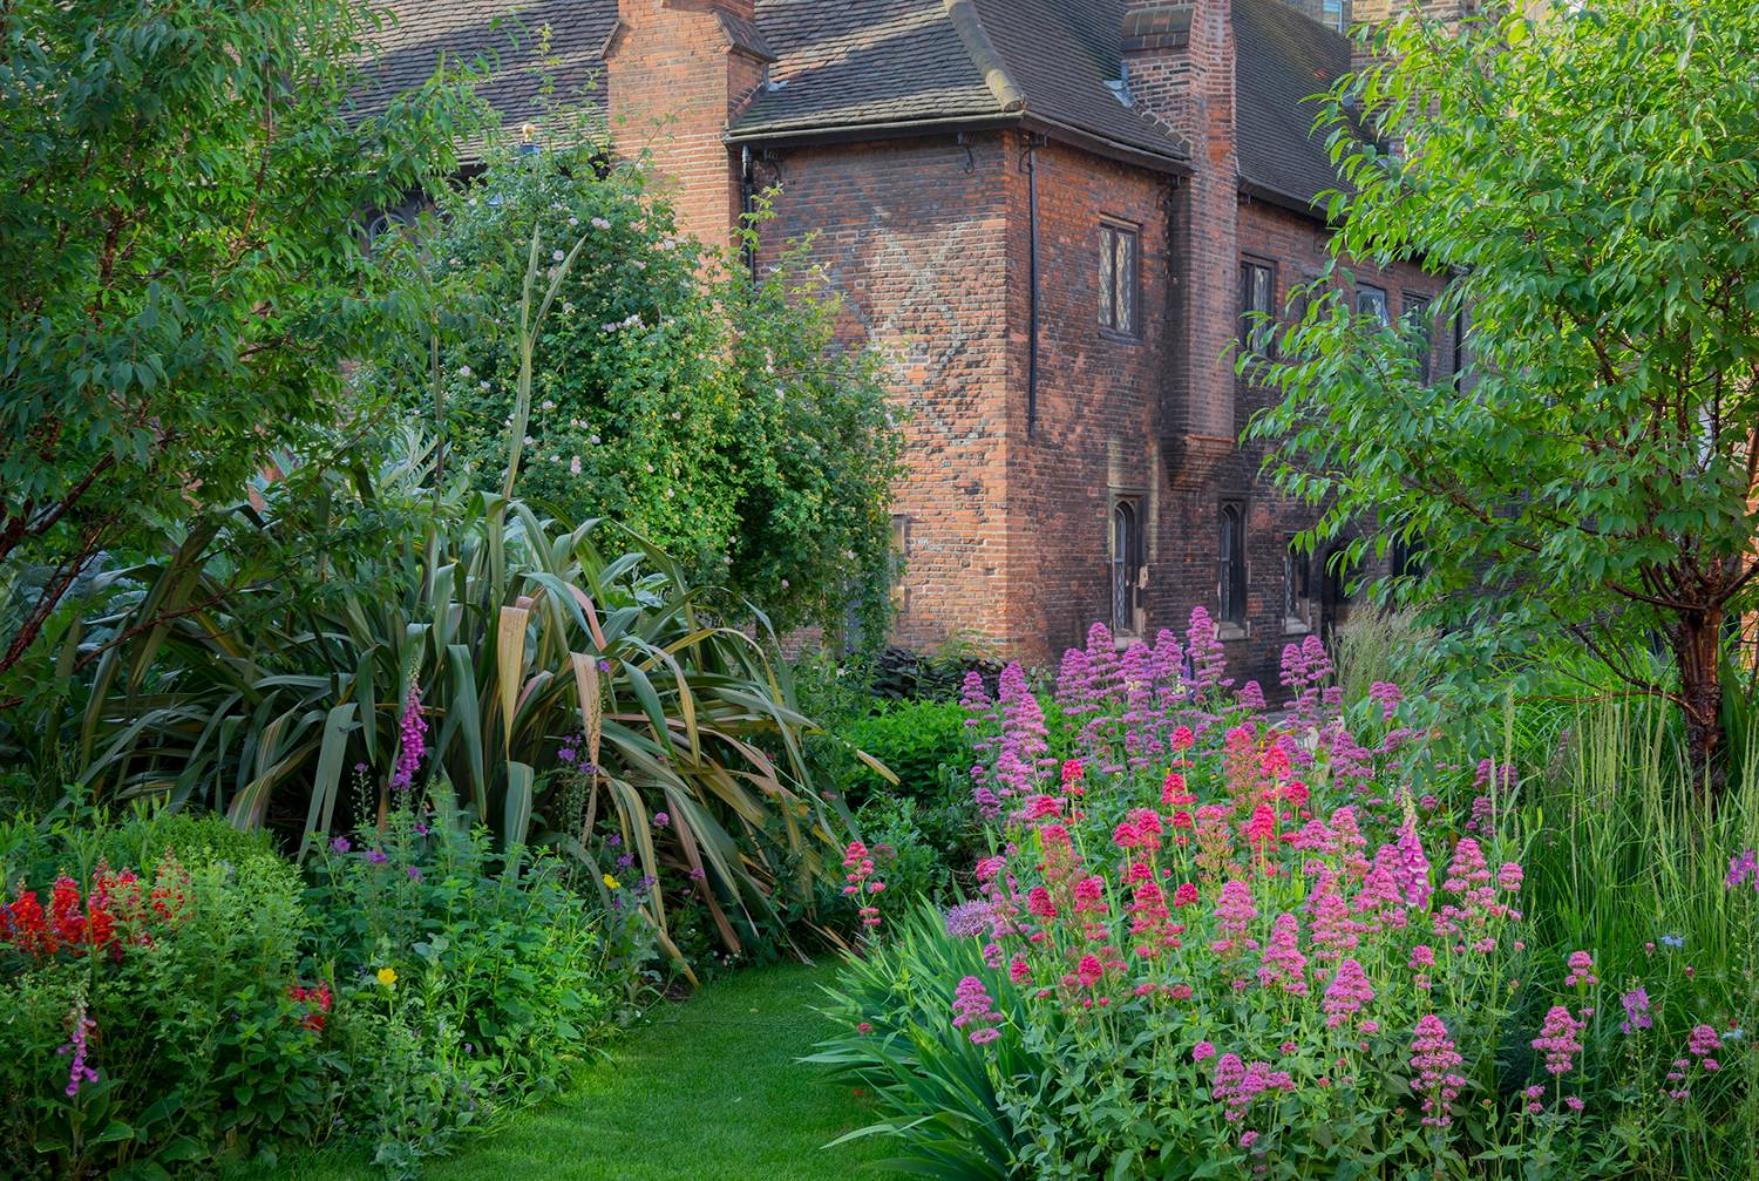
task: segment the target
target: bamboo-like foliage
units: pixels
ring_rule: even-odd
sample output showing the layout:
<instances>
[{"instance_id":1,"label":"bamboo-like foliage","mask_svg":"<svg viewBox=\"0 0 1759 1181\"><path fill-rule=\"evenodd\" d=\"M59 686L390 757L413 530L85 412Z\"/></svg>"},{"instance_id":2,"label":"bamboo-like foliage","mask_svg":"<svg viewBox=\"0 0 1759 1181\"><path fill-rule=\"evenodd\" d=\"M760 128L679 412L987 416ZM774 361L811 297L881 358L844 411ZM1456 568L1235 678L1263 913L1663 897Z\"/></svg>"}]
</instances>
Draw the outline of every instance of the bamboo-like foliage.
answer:
<instances>
[{"instance_id":1,"label":"bamboo-like foliage","mask_svg":"<svg viewBox=\"0 0 1759 1181\"><path fill-rule=\"evenodd\" d=\"M807 902L846 818L813 790L799 740L813 725L794 708L787 676L761 613L749 632L723 622L739 607L690 582L663 552L631 535L627 551L599 548L610 527L591 522L569 529L500 494L457 492L418 533L362 566L327 571L338 593L311 598L285 591L274 609L235 615L205 559L212 533L204 530L144 577L147 590L111 627L126 635L134 620L169 619L106 651L95 669L74 757L83 784L100 799L154 796L205 803L247 828L300 814L307 844L331 831L350 766L366 763L386 801L402 713L412 688L418 688L431 726L430 772L449 779L470 817L491 826L506 844L547 843L590 861L586 827L612 816L645 872L700 870L700 889L727 943L738 943L723 906L770 911L778 895ZM560 794L549 789L560 743L583 735L590 789L585 818L562 816ZM652 817L669 813L665 848L656 847ZM665 935L664 891L654 892L651 916Z\"/></svg>"}]
</instances>

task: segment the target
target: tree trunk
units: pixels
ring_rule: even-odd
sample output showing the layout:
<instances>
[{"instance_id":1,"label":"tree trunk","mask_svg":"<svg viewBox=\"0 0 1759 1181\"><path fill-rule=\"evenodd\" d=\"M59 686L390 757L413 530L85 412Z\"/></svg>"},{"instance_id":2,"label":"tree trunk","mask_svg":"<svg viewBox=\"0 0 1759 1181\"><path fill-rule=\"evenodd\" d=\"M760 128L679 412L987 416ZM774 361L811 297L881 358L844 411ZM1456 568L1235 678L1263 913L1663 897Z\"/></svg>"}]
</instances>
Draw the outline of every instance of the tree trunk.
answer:
<instances>
[{"instance_id":1,"label":"tree trunk","mask_svg":"<svg viewBox=\"0 0 1759 1181\"><path fill-rule=\"evenodd\" d=\"M1721 788L1725 775L1716 757L1721 739L1720 643L1723 612L1719 607L1685 612L1675 627L1673 644L1680 675L1681 702L1685 717L1687 748L1694 787L1707 802Z\"/></svg>"}]
</instances>

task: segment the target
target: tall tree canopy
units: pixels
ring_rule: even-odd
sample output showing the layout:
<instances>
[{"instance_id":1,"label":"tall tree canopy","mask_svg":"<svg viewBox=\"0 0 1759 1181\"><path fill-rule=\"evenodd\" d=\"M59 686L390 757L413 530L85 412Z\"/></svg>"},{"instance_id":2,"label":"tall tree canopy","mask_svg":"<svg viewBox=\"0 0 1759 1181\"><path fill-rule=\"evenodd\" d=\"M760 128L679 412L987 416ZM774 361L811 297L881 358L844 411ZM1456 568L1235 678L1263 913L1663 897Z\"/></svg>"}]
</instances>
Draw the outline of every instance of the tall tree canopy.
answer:
<instances>
[{"instance_id":1,"label":"tall tree canopy","mask_svg":"<svg viewBox=\"0 0 1759 1181\"><path fill-rule=\"evenodd\" d=\"M1535 18L1502 1L1454 27L1406 14L1377 34L1380 63L1340 82L1324 109L1348 188L1332 198L1334 271L1315 287L1300 320L1281 333L1279 360L1252 359L1283 397L1250 428L1274 443L1273 470L1282 485L1327 508L1320 531L1334 535L1369 515L1427 544L1423 575L1390 589L1456 630L1455 641L1488 646L1566 628L1625 677L1683 708L1694 758L1706 769L1718 740L1720 638L1729 619L1753 606L1759 414L1759 6L1748 0L1592 0ZM1416 261L1451 279L1429 322L1389 330L1354 312L1338 281L1349 259ZM1469 326L1459 378L1425 381L1413 340L1464 315ZM1646 634L1665 634L1677 660L1678 678L1656 681L1628 657Z\"/></svg>"},{"instance_id":2,"label":"tall tree canopy","mask_svg":"<svg viewBox=\"0 0 1759 1181\"><path fill-rule=\"evenodd\" d=\"M211 499L234 500L254 467L308 424L332 420L345 358L359 354L398 302L365 256L361 220L443 180L455 170L454 141L480 117L468 88L442 72L417 91L372 104L380 112L364 119L350 110L377 15L362 0L0 0L0 673L17 663L69 587L104 551L126 551Z\"/></svg>"}]
</instances>

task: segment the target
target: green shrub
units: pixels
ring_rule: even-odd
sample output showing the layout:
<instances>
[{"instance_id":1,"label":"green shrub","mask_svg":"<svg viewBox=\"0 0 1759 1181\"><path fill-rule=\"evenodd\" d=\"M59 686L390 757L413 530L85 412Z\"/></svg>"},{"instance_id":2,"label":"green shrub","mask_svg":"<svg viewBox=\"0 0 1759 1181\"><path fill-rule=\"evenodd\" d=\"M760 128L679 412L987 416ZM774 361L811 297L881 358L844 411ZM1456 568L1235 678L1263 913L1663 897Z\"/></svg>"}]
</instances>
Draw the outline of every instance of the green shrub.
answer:
<instances>
[{"instance_id":1,"label":"green shrub","mask_svg":"<svg viewBox=\"0 0 1759 1181\"><path fill-rule=\"evenodd\" d=\"M610 961L600 927L580 897L562 886L560 865L551 857L528 858L520 851L497 863L486 830L465 831L444 792L437 795L438 812L423 819L405 807L394 811L383 834L370 830L331 842L315 857L309 901L317 923L313 956L323 975L337 982L339 1035L353 1044L356 1066L349 1093L349 1125L374 1143L374 1160L397 1174L414 1170L422 1158L440 1153L459 1130L481 1123L497 1110L553 1091L614 1024L640 963Z\"/></svg>"},{"instance_id":2,"label":"green shrub","mask_svg":"<svg viewBox=\"0 0 1759 1181\"><path fill-rule=\"evenodd\" d=\"M327 1133L343 1079L335 1059L291 990L302 985L301 952L308 925L298 874L289 864L261 848L190 867L162 846L132 881L121 865L80 879L63 878L55 892L74 904L58 918L44 879L28 880L48 915L46 934L34 942L21 920L22 893L11 907L10 937L0 954L0 1154L25 1175L72 1176L129 1168L149 1176L197 1168L283 1139L310 1140ZM222 821L167 824L136 820L119 833L123 845L144 832L184 832L197 859L205 838L212 848L229 846ZM74 1077L76 1032L84 1021L86 1075ZM102 932L103 915L115 918L113 938Z\"/></svg>"},{"instance_id":3,"label":"green shrub","mask_svg":"<svg viewBox=\"0 0 1759 1181\"><path fill-rule=\"evenodd\" d=\"M882 762L899 779L896 786L889 785L873 770L857 762L850 767L842 785L852 804L858 805L877 792L894 792L919 800L933 799L942 789L942 767L963 771L969 762L964 710L956 703L918 701L886 704L867 716L854 719L840 728L838 737Z\"/></svg>"},{"instance_id":4,"label":"green shrub","mask_svg":"<svg viewBox=\"0 0 1759 1181\"><path fill-rule=\"evenodd\" d=\"M500 489L507 466L508 420L516 416L522 340L509 310L519 305L537 233L543 265L570 257L533 358L521 493L571 521L605 516L637 530L678 556L695 577L712 577L759 601L781 629L810 621L841 629L852 602L881 635L891 551L889 507L900 448L873 353L837 345L838 303L824 274L799 255L755 278L735 263L724 266L677 228L674 210L638 161L605 166L594 143L536 154L494 154L474 182L440 198L442 216L411 231L405 257L440 297L436 373L427 336L409 340L409 356L387 355L370 374L412 412L429 420L480 489Z\"/></svg>"}]
</instances>

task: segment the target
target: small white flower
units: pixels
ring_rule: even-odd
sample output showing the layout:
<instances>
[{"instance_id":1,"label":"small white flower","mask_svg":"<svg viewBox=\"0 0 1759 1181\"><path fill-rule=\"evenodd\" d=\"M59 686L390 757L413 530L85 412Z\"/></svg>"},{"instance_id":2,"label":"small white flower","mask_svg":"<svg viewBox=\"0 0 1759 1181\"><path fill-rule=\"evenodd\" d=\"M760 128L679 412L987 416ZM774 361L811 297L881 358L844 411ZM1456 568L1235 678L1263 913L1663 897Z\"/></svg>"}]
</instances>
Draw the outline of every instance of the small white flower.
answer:
<instances>
[{"instance_id":1,"label":"small white flower","mask_svg":"<svg viewBox=\"0 0 1759 1181\"><path fill-rule=\"evenodd\" d=\"M457 267L462 265L462 260L456 257L449 259L449 266Z\"/></svg>"},{"instance_id":2,"label":"small white flower","mask_svg":"<svg viewBox=\"0 0 1759 1181\"><path fill-rule=\"evenodd\" d=\"M576 217L569 217L568 222L569 226L576 227L579 225L579 219Z\"/></svg>"},{"instance_id":3,"label":"small white flower","mask_svg":"<svg viewBox=\"0 0 1759 1181\"><path fill-rule=\"evenodd\" d=\"M534 438L527 434L523 439L523 444L526 446L533 446L535 442Z\"/></svg>"},{"instance_id":4,"label":"small white flower","mask_svg":"<svg viewBox=\"0 0 1759 1181\"><path fill-rule=\"evenodd\" d=\"M644 465L646 472L650 474L654 472L655 470L654 466L650 463Z\"/></svg>"},{"instance_id":5,"label":"small white flower","mask_svg":"<svg viewBox=\"0 0 1759 1181\"><path fill-rule=\"evenodd\" d=\"M595 228L601 230L609 230L611 227L611 221L602 217L594 217L591 221L591 225Z\"/></svg>"},{"instance_id":6,"label":"small white flower","mask_svg":"<svg viewBox=\"0 0 1759 1181\"><path fill-rule=\"evenodd\" d=\"M565 253L559 249L552 252L552 260L559 263L565 260Z\"/></svg>"},{"instance_id":7,"label":"small white flower","mask_svg":"<svg viewBox=\"0 0 1759 1181\"><path fill-rule=\"evenodd\" d=\"M582 466L580 458L577 454L571 457L569 468L570 474L574 476L579 476L582 471Z\"/></svg>"},{"instance_id":8,"label":"small white flower","mask_svg":"<svg viewBox=\"0 0 1759 1181\"><path fill-rule=\"evenodd\" d=\"M681 411L674 410L671 416L674 421L681 421Z\"/></svg>"},{"instance_id":9,"label":"small white flower","mask_svg":"<svg viewBox=\"0 0 1759 1181\"><path fill-rule=\"evenodd\" d=\"M563 313L570 315L574 313L575 307L571 302L565 301L562 306Z\"/></svg>"},{"instance_id":10,"label":"small white flower","mask_svg":"<svg viewBox=\"0 0 1759 1181\"><path fill-rule=\"evenodd\" d=\"M490 391L490 383L486 380L479 382L479 389L484 392Z\"/></svg>"},{"instance_id":11,"label":"small white flower","mask_svg":"<svg viewBox=\"0 0 1759 1181\"><path fill-rule=\"evenodd\" d=\"M541 409L546 412L556 410L556 403L552 400L547 399L541 403Z\"/></svg>"},{"instance_id":12,"label":"small white flower","mask_svg":"<svg viewBox=\"0 0 1759 1181\"><path fill-rule=\"evenodd\" d=\"M780 584L782 589L785 590L789 589L790 583L787 578L782 578Z\"/></svg>"},{"instance_id":13,"label":"small white flower","mask_svg":"<svg viewBox=\"0 0 1759 1181\"><path fill-rule=\"evenodd\" d=\"M468 365L461 365L457 372L460 377L468 379L472 375L472 371Z\"/></svg>"},{"instance_id":14,"label":"small white flower","mask_svg":"<svg viewBox=\"0 0 1759 1181\"><path fill-rule=\"evenodd\" d=\"M637 259L631 261L631 266L638 271L645 271L647 265L645 261Z\"/></svg>"},{"instance_id":15,"label":"small white flower","mask_svg":"<svg viewBox=\"0 0 1759 1181\"><path fill-rule=\"evenodd\" d=\"M589 436L588 441L591 445L599 445L601 441L601 437L596 433Z\"/></svg>"},{"instance_id":16,"label":"small white flower","mask_svg":"<svg viewBox=\"0 0 1759 1181\"><path fill-rule=\"evenodd\" d=\"M670 488L666 488L664 495L667 500L674 498L674 490Z\"/></svg>"}]
</instances>

